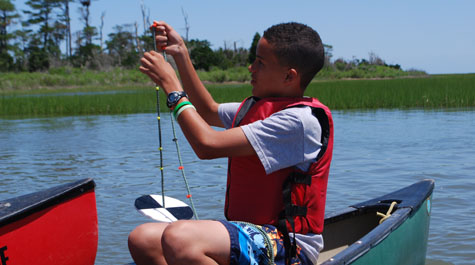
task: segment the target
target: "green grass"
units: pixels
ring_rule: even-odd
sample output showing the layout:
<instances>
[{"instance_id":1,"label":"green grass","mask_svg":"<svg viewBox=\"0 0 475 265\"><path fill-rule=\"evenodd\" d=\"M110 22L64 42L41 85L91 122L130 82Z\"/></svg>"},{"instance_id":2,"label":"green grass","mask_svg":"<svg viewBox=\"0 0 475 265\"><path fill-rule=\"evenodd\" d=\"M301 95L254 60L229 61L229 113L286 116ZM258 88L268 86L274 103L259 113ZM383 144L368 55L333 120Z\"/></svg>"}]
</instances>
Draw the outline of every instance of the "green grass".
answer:
<instances>
[{"instance_id":1,"label":"green grass","mask_svg":"<svg viewBox=\"0 0 475 265\"><path fill-rule=\"evenodd\" d=\"M152 112L155 108L153 98L155 93L153 89L135 89L129 92L123 91L118 91L112 94L101 94L96 92L91 94L85 93L81 93L75 94L70 92L62 93L53 93L49 92L42 94L29 93L22 95L17 93L0 95L0 116L15 117L30 117L53 116L87 115L100 114L121 114L143 112Z\"/></svg>"},{"instance_id":2,"label":"green grass","mask_svg":"<svg viewBox=\"0 0 475 265\"><path fill-rule=\"evenodd\" d=\"M55 68L46 73L36 72L30 73L26 72L16 73L1 73L0 78L0 91L33 90L45 88L54 89L69 87L74 88L82 87L113 86L120 87L141 84L146 84L150 82L149 78L137 70L125 70L117 68L107 71L94 71L76 68L64 68Z\"/></svg>"},{"instance_id":3,"label":"green grass","mask_svg":"<svg viewBox=\"0 0 475 265\"><path fill-rule=\"evenodd\" d=\"M475 74L466 74L462 75L437 75L421 78L406 78L375 80L344 80L318 81L311 83L307 90L306 95L316 97L333 110L395 108L403 109L412 108L434 109L447 108L470 108L475 107ZM84 115L105 114L122 114L152 112L156 110L155 90L151 83L146 84L117 86L113 85L88 86L75 88L22 90L12 90L0 92L0 118ZM251 86L247 84L210 84L206 86L217 102L233 102L240 101L251 94ZM166 112L165 97L161 92L160 97L162 110Z\"/></svg>"},{"instance_id":4,"label":"green grass","mask_svg":"<svg viewBox=\"0 0 475 265\"><path fill-rule=\"evenodd\" d=\"M43 73L37 72L30 73L26 72L18 73L0 73L0 94L2 91L29 90L34 90L46 88L53 89L63 88L67 87L72 88L82 88L102 86L111 86L120 87L138 85L146 85L150 83L149 78L136 69L125 69L115 68L108 71L95 71L79 68L62 67L58 68L53 68L48 71ZM320 80L349 79L347 78L392 78L408 76L416 76L427 75L423 72L411 71L404 71L385 66L369 65L365 65L341 71L330 67L326 67L319 72L315 79ZM226 70L222 70L218 68L213 68L209 71L197 71L201 80L212 83L237 82L245 82L250 81L250 74L247 67L234 67Z\"/></svg>"},{"instance_id":5,"label":"green grass","mask_svg":"<svg viewBox=\"0 0 475 265\"><path fill-rule=\"evenodd\" d=\"M376 80L346 80L319 82L315 82L310 85L306 91L306 95L316 97L326 104L332 109L364 109L397 108L401 109L412 108L458 108L475 107L475 74L466 74L464 75L436 75L424 78L407 78Z\"/></svg>"},{"instance_id":6,"label":"green grass","mask_svg":"<svg viewBox=\"0 0 475 265\"><path fill-rule=\"evenodd\" d=\"M317 75L314 79L321 80L337 79L364 78L387 78L414 77L422 77L428 75L423 71L413 70L405 71L381 65L362 65L344 70L340 70L330 67L324 67Z\"/></svg>"}]
</instances>

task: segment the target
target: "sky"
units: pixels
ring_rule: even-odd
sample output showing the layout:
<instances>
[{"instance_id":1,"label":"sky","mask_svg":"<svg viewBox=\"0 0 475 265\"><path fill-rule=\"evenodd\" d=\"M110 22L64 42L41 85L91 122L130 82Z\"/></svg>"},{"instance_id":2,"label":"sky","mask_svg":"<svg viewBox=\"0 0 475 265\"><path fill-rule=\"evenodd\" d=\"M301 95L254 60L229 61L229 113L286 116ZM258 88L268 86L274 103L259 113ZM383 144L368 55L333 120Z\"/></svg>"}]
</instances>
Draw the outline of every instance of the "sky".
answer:
<instances>
[{"instance_id":1,"label":"sky","mask_svg":"<svg viewBox=\"0 0 475 265\"><path fill-rule=\"evenodd\" d=\"M249 48L256 32L262 35L263 31L270 26L279 23L293 21L300 22L312 27L319 33L324 43L333 46L333 59L342 58L346 60L369 58L369 53L374 53L389 64L399 64L405 70L413 69L426 71L431 74L454 73L475 73L475 0L359 0L338 0L334 1L306 0L282 1L278 0L98 0L93 0L90 9L92 26L100 27L101 15L105 11L104 34L112 33L115 25L139 23L139 29L143 31L143 20L141 10L141 2L148 11L152 20L164 20L177 30L183 37L186 33L184 16L181 9L188 15L189 39L209 40L214 50L225 45L230 48L236 43L237 47ZM79 18L79 4L73 4L71 11L73 32L82 29L83 25ZM27 9L23 0L12 0L18 10Z\"/></svg>"}]
</instances>

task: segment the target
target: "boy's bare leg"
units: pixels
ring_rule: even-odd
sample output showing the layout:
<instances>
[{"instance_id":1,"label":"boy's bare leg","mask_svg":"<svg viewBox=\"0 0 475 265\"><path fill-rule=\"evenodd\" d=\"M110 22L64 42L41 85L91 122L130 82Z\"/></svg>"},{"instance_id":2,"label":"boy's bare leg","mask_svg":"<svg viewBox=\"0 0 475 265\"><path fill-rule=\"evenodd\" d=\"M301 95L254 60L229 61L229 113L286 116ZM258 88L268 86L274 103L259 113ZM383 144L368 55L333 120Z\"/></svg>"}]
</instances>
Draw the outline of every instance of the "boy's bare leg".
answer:
<instances>
[{"instance_id":1,"label":"boy's bare leg","mask_svg":"<svg viewBox=\"0 0 475 265\"><path fill-rule=\"evenodd\" d=\"M144 224L136 228L129 236L129 249L133 258L137 265L150 264L229 264L230 254L230 240L228 232L224 225L217 221L203 220L205 221L177 221L171 224L159 223L152 223Z\"/></svg>"},{"instance_id":2,"label":"boy's bare leg","mask_svg":"<svg viewBox=\"0 0 475 265\"><path fill-rule=\"evenodd\" d=\"M128 241L129 250L133 259L137 265L146 264L167 264L164 257L161 244L161 240L164 229L168 226L168 223L147 223L141 225L137 227L131 232L129 236Z\"/></svg>"}]
</instances>

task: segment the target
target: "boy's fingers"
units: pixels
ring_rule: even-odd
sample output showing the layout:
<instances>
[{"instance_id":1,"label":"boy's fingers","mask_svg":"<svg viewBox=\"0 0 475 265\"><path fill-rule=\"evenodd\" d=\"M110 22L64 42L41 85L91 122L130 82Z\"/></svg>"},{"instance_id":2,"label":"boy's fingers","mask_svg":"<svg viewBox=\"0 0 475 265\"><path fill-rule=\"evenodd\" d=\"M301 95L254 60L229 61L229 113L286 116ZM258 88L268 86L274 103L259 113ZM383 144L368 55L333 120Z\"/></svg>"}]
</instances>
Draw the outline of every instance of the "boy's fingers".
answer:
<instances>
[{"instance_id":1,"label":"boy's fingers","mask_svg":"<svg viewBox=\"0 0 475 265\"><path fill-rule=\"evenodd\" d=\"M141 72L148 75L149 73L149 72L148 68L143 67L145 66L140 66L139 69Z\"/></svg>"},{"instance_id":2,"label":"boy's fingers","mask_svg":"<svg viewBox=\"0 0 475 265\"><path fill-rule=\"evenodd\" d=\"M157 35L155 40L156 40L157 45L160 46L166 46L167 44L168 38L165 36L159 36Z\"/></svg>"},{"instance_id":3,"label":"boy's fingers","mask_svg":"<svg viewBox=\"0 0 475 265\"><path fill-rule=\"evenodd\" d=\"M152 52L146 52L141 60L144 59L146 59L150 64L151 66L154 62L158 62L161 58L162 60L162 56L161 54L154 51L150 51Z\"/></svg>"},{"instance_id":4,"label":"boy's fingers","mask_svg":"<svg viewBox=\"0 0 475 265\"><path fill-rule=\"evenodd\" d=\"M147 69L150 68L150 64L149 61L143 58L141 59L140 60L141 66L139 67L144 67L144 68L146 67Z\"/></svg>"},{"instance_id":5,"label":"boy's fingers","mask_svg":"<svg viewBox=\"0 0 475 265\"><path fill-rule=\"evenodd\" d=\"M163 27L166 31L170 31L174 29L173 28L165 22L163 21L154 21L154 23L156 22L157 27Z\"/></svg>"},{"instance_id":6,"label":"boy's fingers","mask_svg":"<svg viewBox=\"0 0 475 265\"><path fill-rule=\"evenodd\" d=\"M140 71L150 77L154 82L158 84L160 82L160 78L153 72L149 70L149 69L142 66L140 66L139 69Z\"/></svg>"}]
</instances>

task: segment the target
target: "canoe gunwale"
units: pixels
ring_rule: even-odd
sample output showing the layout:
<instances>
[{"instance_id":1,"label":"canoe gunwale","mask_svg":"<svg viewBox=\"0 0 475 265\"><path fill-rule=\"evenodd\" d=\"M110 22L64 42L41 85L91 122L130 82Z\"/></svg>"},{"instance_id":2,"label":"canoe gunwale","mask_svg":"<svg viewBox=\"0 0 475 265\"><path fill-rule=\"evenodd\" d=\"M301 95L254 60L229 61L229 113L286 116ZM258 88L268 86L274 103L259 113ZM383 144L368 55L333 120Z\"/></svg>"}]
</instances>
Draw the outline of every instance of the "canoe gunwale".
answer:
<instances>
[{"instance_id":1,"label":"canoe gunwale","mask_svg":"<svg viewBox=\"0 0 475 265\"><path fill-rule=\"evenodd\" d=\"M95 189L95 182L90 178L86 179L83 179L70 183L65 184L48 189L0 201L0 227L10 224L34 213L38 212L47 208L64 202L68 200Z\"/></svg>"},{"instance_id":2,"label":"canoe gunwale","mask_svg":"<svg viewBox=\"0 0 475 265\"><path fill-rule=\"evenodd\" d=\"M359 209L370 208L378 208L382 206L389 208L392 202L395 201L398 203L395 207L395 209L406 208L410 208L412 212L416 212L425 200L432 194L434 187L434 180L426 179L419 182L409 186L379 197L360 203L356 204L350 207Z\"/></svg>"},{"instance_id":3,"label":"canoe gunwale","mask_svg":"<svg viewBox=\"0 0 475 265\"><path fill-rule=\"evenodd\" d=\"M352 217L379 212L385 213L389 208L392 201L397 201L398 205L394 209L390 217L355 242L351 244L345 249L331 258L321 263L322 265L349 264L358 259L384 240L394 231L398 228L409 218L417 212L426 199L430 197L434 188L434 180L424 180L407 187L377 198L366 201L349 207L339 212L329 215L325 219L325 226L343 220L351 219Z\"/></svg>"}]
</instances>

